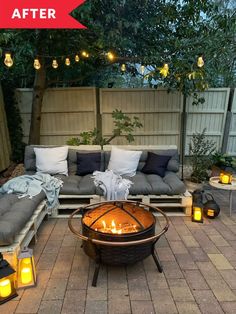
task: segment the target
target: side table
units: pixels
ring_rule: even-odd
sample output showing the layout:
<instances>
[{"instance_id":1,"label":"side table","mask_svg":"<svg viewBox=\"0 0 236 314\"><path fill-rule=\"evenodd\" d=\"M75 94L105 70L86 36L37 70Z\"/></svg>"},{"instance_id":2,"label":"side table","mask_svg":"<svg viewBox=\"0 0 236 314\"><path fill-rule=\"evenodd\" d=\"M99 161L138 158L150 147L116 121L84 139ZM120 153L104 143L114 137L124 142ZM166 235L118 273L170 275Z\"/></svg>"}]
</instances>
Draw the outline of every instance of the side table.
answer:
<instances>
[{"instance_id":1,"label":"side table","mask_svg":"<svg viewBox=\"0 0 236 314\"><path fill-rule=\"evenodd\" d=\"M223 184L218 181L220 180L219 176L215 177L211 177L209 181L209 184L214 187L225 190L229 190L230 194L229 195L229 214L231 217L232 213L232 194L233 190L236 190L236 178L233 178L231 184Z\"/></svg>"}]
</instances>

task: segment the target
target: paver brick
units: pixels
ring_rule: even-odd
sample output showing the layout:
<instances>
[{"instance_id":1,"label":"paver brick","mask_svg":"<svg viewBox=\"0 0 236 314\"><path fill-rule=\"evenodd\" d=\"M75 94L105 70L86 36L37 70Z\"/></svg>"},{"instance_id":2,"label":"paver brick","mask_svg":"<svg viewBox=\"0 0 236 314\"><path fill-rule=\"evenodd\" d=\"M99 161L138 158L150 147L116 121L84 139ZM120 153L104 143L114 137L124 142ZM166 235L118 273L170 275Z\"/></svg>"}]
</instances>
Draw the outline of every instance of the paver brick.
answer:
<instances>
[{"instance_id":1,"label":"paver brick","mask_svg":"<svg viewBox=\"0 0 236 314\"><path fill-rule=\"evenodd\" d=\"M155 309L154 311L153 305L151 301L131 301L132 314L155 314Z\"/></svg>"},{"instance_id":2,"label":"paver brick","mask_svg":"<svg viewBox=\"0 0 236 314\"><path fill-rule=\"evenodd\" d=\"M66 292L65 296L61 313L62 314L84 313L85 308L86 290L71 290Z\"/></svg>"},{"instance_id":3,"label":"paver brick","mask_svg":"<svg viewBox=\"0 0 236 314\"><path fill-rule=\"evenodd\" d=\"M87 302L86 300L85 314L107 314L108 312L108 302L106 301L102 301L88 300Z\"/></svg>"},{"instance_id":4,"label":"paver brick","mask_svg":"<svg viewBox=\"0 0 236 314\"><path fill-rule=\"evenodd\" d=\"M176 304L178 311L179 314L201 314L201 313L198 306L195 302L176 302Z\"/></svg>"},{"instance_id":5,"label":"paver brick","mask_svg":"<svg viewBox=\"0 0 236 314\"><path fill-rule=\"evenodd\" d=\"M224 256L223 254L208 254L208 256L217 269L221 270L232 269L234 268L232 266Z\"/></svg>"},{"instance_id":6,"label":"paver brick","mask_svg":"<svg viewBox=\"0 0 236 314\"><path fill-rule=\"evenodd\" d=\"M201 246L199 244L192 235L185 235L184 237L184 235L181 237L187 248L188 247L197 247Z\"/></svg>"},{"instance_id":7,"label":"paver brick","mask_svg":"<svg viewBox=\"0 0 236 314\"><path fill-rule=\"evenodd\" d=\"M62 300L51 300L49 301L42 301L42 302L39 309L38 313L41 314L54 314L59 313L61 312L62 304Z\"/></svg>"},{"instance_id":8,"label":"paver brick","mask_svg":"<svg viewBox=\"0 0 236 314\"><path fill-rule=\"evenodd\" d=\"M209 289L209 288L204 278L201 274L199 270L186 270L183 272L186 280L189 286L192 290L198 290Z\"/></svg>"},{"instance_id":9,"label":"paver brick","mask_svg":"<svg viewBox=\"0 0 236 314\"><path fill-rule=\"evenodd\" d=\"M153 302L156 313L165 314L172 314L177 313L177 310L173 298L169 289L152 289L151 292Z\"/></svg>"}]
</instances>

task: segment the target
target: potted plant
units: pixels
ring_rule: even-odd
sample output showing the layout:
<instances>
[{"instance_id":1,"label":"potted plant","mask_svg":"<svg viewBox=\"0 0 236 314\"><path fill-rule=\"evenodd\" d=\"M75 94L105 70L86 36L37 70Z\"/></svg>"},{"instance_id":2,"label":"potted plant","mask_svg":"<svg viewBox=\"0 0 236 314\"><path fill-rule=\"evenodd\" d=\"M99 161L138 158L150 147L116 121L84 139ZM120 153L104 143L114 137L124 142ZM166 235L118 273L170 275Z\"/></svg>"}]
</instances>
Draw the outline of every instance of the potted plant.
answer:
<instances>
[{"instance_id":1,"label":"potted plant","mask_svg":"<svg viewBox=\"0 0 236 314\"><path fill-rule=\"evenodd\" d=\"M212 171L211 176L219 176L221 171L223 170L230 173L235 173L236 171L236 157L229 156L229 155L218 152L215 152L212 156Z\"/></svg>"}]
</instances>

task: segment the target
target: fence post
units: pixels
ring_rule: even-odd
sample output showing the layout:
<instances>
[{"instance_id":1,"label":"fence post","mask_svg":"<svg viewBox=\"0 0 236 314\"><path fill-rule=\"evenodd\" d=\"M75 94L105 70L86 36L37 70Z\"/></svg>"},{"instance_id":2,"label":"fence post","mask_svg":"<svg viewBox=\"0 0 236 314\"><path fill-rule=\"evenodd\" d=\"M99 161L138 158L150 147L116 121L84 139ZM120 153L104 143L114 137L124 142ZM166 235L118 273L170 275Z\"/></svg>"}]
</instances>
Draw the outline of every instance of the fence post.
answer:
<instances>
[{"instance_id":1,"label":"fence post","mask_svg":"<svg viewBox=\"0 0 236 314\"><path fill-rule=\"evenodd\" d=\"M226 153L227 151L228 142L231 125L232 118L233 114L231 111L233 102L234 94L234 90L235 89L231 88L228 102L227 113L225 122L223 138L222 143L221 151L222 153Z\"/></svg>"},{"instance_id":2,"label":"fence post","mask_svg":"<svg viewBox=\"0 0 236 314\"><path fill-rule=\"evenodd\" d=\"M180 144L181 150L181 161L182 165L181 176L182 181L184 178L184 168L185 154L185 150L186 132L187 115L186 108L187 101L187 97L184 93L183 95L183 109L181 117L181 146Z\"/></svg>"}]
</instances>

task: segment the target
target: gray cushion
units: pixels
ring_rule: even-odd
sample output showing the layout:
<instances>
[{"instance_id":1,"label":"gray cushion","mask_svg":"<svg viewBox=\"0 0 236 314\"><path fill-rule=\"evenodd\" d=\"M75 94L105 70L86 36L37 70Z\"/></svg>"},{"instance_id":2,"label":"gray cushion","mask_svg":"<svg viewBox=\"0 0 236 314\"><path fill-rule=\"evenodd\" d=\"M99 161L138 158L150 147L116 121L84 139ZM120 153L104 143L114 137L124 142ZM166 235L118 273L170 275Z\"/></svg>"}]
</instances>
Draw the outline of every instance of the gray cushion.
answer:
<instances>
[{"instance_id":1,"label":"gray cushion","mask_svg":"<svg viewBox=\"0 0 236 314\"><path fill-rule=\"evenodd\" d=\"M71 175L67 177L65 176L55 176L61 178L63 182L63 186L60 190L60 194L69 195L91 195L96 194L96 188L93 181L92 176L91 174L83 176Z\"/></svg>"},{"instance_id":2,"label":"gray cushion","mask_svg":"<svg viewBox=\"0 0 236 314\"><path fill-rule=\"evenodd\" d=\"M32 174L37 171L36 170L36 158L34 150L34 147L59 147L57 146L53 146L33 145L29 145L25 147L24 163L25 169L27 174ZM68 169L69 175L73 175L76 173L77 167L77 159L76 152L83 153L99 152L95 150L96 151L94 151L74 149L69 148L67 161L68 159ZM103 151L98 151L100 152L101 152L101 167L100 171L104 171L105 170L104 163L104 153Z\"/></svg>"},{"instance_id":3,"label":"gray cushion","mask_svg":"<svg viewBox=\"0 0 236 314\"><path fill-rule=\"evenodd\" d=\"M144 150L141 155L138 166L137 170L140 171L143 167L144 166L147 159L148 153L148 151L152 152L159 155L171 156L171 158L168 163L167 166L167 170L169 171L178 172L179 170L179 158L178 151L175 149L165 149L161 150ZM106 151L104 152L105 156L104 158L105 164L105 169L107 169L109 163L111 151Z\"/></svg>"},{"instance_id":4,"label":"gray cushion","mask_svg":"<svg viewBox=\"0 0 236 314\"><path fill-rule=\"evenodd\" d=\"M132 180L133 184L130 189L130 193L128 194L135 195L141 194L145 195L149 195L150 194L155 195L159 195L163 194L172 195L184 193L186 190L186 188L184 184L175 173L167 171L164 178L154 174L151 174L147 175L141 172L137 172L135 176L127 179Z\"/></svg>"},{"instance_id":5,"label":"gray cushion","mask_svg":"<svg viewBox=\"0 0 236 314\"><path fill-rule=\"evenodd\" d=\"M41 201L45 198L45 192L41 192L32 199L30 199L27 197L20 199L14 194L9 194L3 195L0 199L0 246L9 245L13 243L16 235L24 228L26 224L30 219L30 218Z\"/></svg>"}]
</instances>

